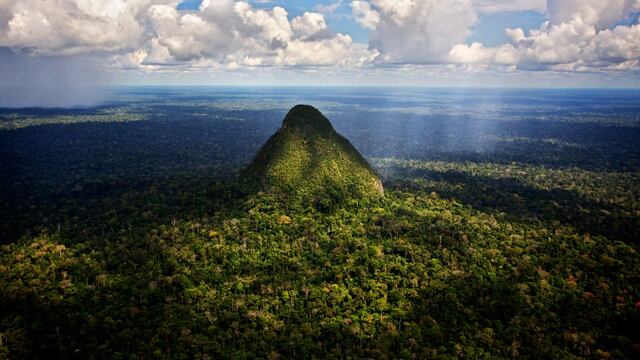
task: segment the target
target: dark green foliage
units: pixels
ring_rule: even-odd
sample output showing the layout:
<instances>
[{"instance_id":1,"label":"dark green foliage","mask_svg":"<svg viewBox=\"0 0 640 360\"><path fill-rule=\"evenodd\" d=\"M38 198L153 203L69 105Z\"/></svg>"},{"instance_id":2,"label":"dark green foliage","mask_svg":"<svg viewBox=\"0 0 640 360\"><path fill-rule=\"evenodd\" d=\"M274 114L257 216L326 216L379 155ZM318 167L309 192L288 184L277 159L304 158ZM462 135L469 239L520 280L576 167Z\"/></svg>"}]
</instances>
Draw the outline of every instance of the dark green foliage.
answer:
<instances>
[{"instance_id":1,"label":"dark green foliage","mask_svg":"<svg viewBox=\"0 0 640 360\"><path fill-rule=\"evenodd\" d=\"M302 358L637 359L640 355L640 258L638 244L640 209L638 131L626 114L609 118L609 114L584 115L577 106L557 115L557 107L542 106L543 121L510 104L492 133L495 152L446 151L453 141L470 142L478 135L467 130L479 120L450 117L425 119L394 110L376 115L373 100L366 115L355 111L331 112L335 126L358 146L385 180L386 196L368 196L350 175L336 176L327 165L316 173L295 178L288 186L263 176L268 186L249 193L233 179L280 124L283 110L254 111L237 108L207 112L209 98L181 98L172 105L166 96L154 103L140 102L144 122L71 124L77 121L104 121L108 117L88 118L96 109L54 110L50 118L38 120L44 110L24 110L30 126L0 133L0 242L7 244L0 248L0 359L44 358L113 359ZM308 144L300 140L310 135L322 159L335 157L375 177L356 151L319 116L309 123L295 111L278 134L294 144L290 150L275 146L264 156L294 159ZM35 126L60 120L55 116L78 116L64 125ZM284 180L293 170L284 165L274 172ZM265 174L268 168L254 162L253 175Z\"/></svg>"}]
</instances>

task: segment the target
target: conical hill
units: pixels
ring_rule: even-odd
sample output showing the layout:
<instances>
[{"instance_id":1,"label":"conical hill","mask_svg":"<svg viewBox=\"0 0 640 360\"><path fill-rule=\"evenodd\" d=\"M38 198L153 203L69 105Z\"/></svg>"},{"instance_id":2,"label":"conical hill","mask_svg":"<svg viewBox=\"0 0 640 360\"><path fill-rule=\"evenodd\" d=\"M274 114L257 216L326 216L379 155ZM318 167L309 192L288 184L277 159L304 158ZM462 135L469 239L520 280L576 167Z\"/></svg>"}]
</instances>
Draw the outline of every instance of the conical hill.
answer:
<instances>
[{"instance_id":1,"label":"conical hill","mask_svg":"<svg viewBox=\"0 0 640 360\"><path fill-rule=\"evenodd\" d=\"M306 105L297 105L290 110L284 119L282 126L260 150L243 174L245 178L254 180L266 190L296 191L312 195L340 192L357 196L382 196L384 192L382 183L368 163L348 140L336 132L328 119L314 107Z\"/></svg>"}]
</instances>

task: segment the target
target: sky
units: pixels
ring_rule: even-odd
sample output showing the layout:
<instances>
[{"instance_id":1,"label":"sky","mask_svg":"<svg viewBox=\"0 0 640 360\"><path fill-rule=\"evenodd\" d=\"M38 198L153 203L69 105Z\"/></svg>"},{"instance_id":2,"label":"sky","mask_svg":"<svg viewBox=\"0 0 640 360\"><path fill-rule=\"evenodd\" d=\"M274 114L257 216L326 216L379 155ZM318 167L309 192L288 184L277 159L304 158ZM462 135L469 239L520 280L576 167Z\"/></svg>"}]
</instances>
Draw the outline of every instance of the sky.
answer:
<instances>
[{"instance_id":1,"label":"sky","mask_svg":"<svg viewBox=\"0 0 640 360\"><path fill-rule=\"evenodd\" d=\"M246 1L224 0L0 0L0 78L5 80L0 86L0 104L33 103L59 92L69 101L79 92L86 94L96 85L265 85L424 86L559 87L640 87L640 0L262 0Z\"/></svg>"}]
</instances>

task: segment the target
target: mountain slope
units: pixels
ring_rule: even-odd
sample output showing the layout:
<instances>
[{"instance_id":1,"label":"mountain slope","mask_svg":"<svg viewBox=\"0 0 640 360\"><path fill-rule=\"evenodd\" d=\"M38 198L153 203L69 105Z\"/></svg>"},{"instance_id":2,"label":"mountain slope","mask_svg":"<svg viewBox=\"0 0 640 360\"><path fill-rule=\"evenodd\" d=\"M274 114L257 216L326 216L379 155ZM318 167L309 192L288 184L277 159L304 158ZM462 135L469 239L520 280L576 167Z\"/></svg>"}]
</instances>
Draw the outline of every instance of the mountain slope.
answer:
<instances>
[{"instance_id":1,"label":"mountain slope","mask_svg":"<svg viewBox=\"0 0 640 360\"><path fill-rule=\"evenodd\" d=\"M339 192L357 196L383 196L384 192L382 183L367 162L348 140L336 132L328 119L312 106L298 105L291 109L284 119L282 126L261 149L243 174L247 178L256 181L266 190L296 191L314 195Z\"/></svg>"}]
</instances>

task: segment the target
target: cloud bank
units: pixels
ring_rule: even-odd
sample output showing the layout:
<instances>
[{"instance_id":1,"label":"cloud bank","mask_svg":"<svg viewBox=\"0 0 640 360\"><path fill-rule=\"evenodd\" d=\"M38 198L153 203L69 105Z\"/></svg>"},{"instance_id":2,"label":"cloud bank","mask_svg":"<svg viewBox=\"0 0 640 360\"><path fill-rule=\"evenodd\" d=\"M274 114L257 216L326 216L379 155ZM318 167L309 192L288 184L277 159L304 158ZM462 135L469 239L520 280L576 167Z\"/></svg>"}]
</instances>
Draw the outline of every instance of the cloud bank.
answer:
<instances>
[{"instance_id":1,"label":"cloud bank","mask_svg":"<svg viewBox=\"0 0 640 360\"><path fill-rule=\"evenodd\" d=\"M275 66L359 66L372 61L379 54L363 44L355 44L349 35L334 32L329 29L322 13L307 12L290 20L286 9L277 6L267 10L253 8L248 2L228 0L204 0L197 11L178 11L178 1L122 0L102 1L80 0L55 0L44 2L40 0L0 0L0 46L19 48L34 55L67 55L85 53L100 53L113 55L112 64L122 67L146 67L150 69L165 65L187 65L196 67Z\"/></svg>"},{"instance_id":2,"label":"cloud bank","mask_svg":"<svg viewBox=\"0 0 640 360\"><path fill-rule=\"evenodd\" d=\"M470 65L502 66L508 69L579 71L637 69L640 57L640 24L622 25L621 22L640 11L640 0L550 0L546 1L526 0L507 1L489 0L454 0L450 1L426 0L422 1L404 0L369 0L352 2L353 15L362 26L371 30L370 48L379 50L381 55L377 61L395 63L436 63ZM519 28L504 30L512 42L495 47L487 47L478 42L469 44L465 42L477 21L479 12L521 11L523 10L546 11L549 20L537 29L527 30Z\"/></svg>"},{"instance_id":3,"label":"cloud bank","mask_svg":"<svg viewBox=\"0 0 640 360\"><path fill-rule=\"evenodd\" d=\"M461 43L454 46L449 55L450 62L465 64L505 65L516 68L573 71L611 70L638 69L640 54L640 24L624 25L618 23L640 10L640 0L548 0L547 9L549 20L539 28L528 31L518 28L505 30L512 42L489 48L480 43L467 44Z\"/></svg>"},{"instance_id":4,"label":"cloud bank","mask_svg":"<svg viewBox=\"0 0 640 360\"><path fill-rule=\"evenodd\" d=\"M101 67L119 71L130 69L146 72L169 72L226 71L257 68L300 69L371 69L395 67L400 71L408 66L442 66L449 69L472 70L571 72L636 71L640 70L640 26L638 19L640 0L374 0L340 1L329 3L294 17L283 7L263 4L258 8L245 1L225 0L203 0L197 10L178 10L178 0L118 0L104 1L82 0L0 0L0 48L8 48L26 58L93 58ZM509 41L497 46L487 46L480 42L467 42L480 18L489 14L508 11L536 11L547 16L548 20L536 29L505 28ZM350 8L353 21L370 33L368 43L355 43L351 36L331 29L325 16L331 16L342 7Z\"/></svg>"},{"instance_id":5,"label":"cloud bank","mask_svg":"<svg viewBox=\"0 0 640 360\"><path fill-rule=\"evenodd\" d=\"M424 0L420 1L404 0L372 0L367 3L369 9L359 12L355 9L366 9L362 4L353 8L357 16L364 15L364 19L369 18L380 18L374 26L369 26L372 30L370 38L370 48L379 50L381 54L380 61L387 63L433 63L445 61L448 53L454 45L464 41L470 33L470 29L477 20L477 15L470 0ZM363 17L358 17L360 23L364 22Z\"/></svg>"}]
</instances>

